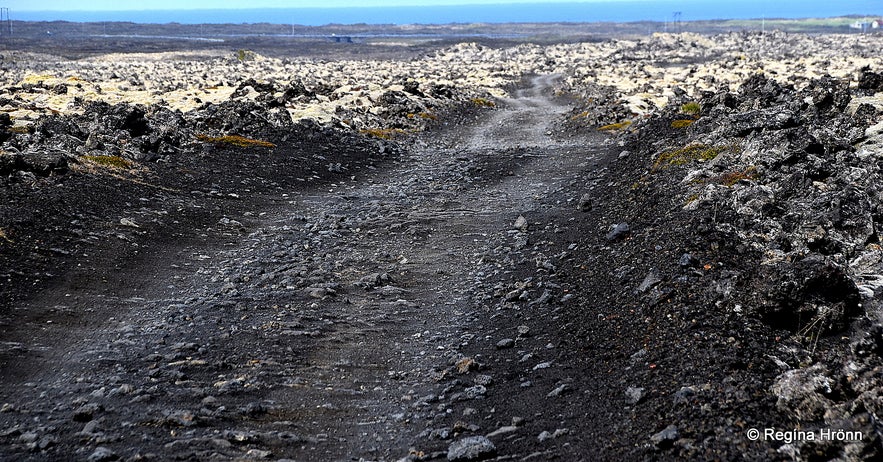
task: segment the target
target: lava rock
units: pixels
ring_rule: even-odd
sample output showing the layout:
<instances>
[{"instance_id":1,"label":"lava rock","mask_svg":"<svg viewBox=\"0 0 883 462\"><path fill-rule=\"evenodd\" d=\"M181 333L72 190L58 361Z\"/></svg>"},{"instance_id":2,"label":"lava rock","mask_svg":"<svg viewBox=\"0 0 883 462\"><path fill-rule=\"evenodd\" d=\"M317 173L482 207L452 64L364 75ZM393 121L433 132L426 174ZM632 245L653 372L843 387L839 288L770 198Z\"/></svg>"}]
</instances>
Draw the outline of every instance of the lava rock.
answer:
<instances>
[{"instance_id":1,"label":"lava rock","mask_svg":"<svg viewBox=\"0 0 883 462\"><path fill-rule=\"evenodd\" d=\"M651 289L662 281L661 277L656 269L651 269L637 289L637 293L644 293Z\"/></svg>"},{"instance_id":2,"label":"lava rock","mask_svg":"<svg viewBox=\"0 0 883 462\"><path fill-rule=\"evenodd\" d=\"M452 462L465 461L477 461L487 459L496 455L496 447L487 437L481 436L474 436L459 440L449 445L447 455L447 459Z\"/></svg>"},{"instance_id":3,"label":"lava rock","mask_svg":"<svg viewBox=\"0 0 883 462\"><path fill-rule=\"evenodd\" d=\"M869 67L861 68L861 73L858 82L858 89L863 90L867 90L872 93L880 92L883 91L883 73L872 72Z\"/></svg>"},{"instance_id":4,"label":"lava rock","mask_svg":"<svg viewBox=\"0 0 883 462\"><path fill-rule=\"evenodd\" d=\"M590 194L586 193L579 199L577 207L580 211L586 212L591 210L593 205L592 198Z\"/></svg>"},{"instance_id":5,"label":"lava rock","mask_svg":"<svg viewBox=\"0 0 883 462\"><path fill-rule=\"evenodd\" d=\"M613 226L611 230L606 234L605 239L610 242L618 241L624 239L630 235L631 231L630 226L626 223L620 223Z\"/></svg>"},{"instance_id":6,"label":"lava rock","mask_svg":"<svg viewBox=\"0 0 883 462\"><path fill-rule=\"evenodd\" d=\"M528 222L525 217L520 215L516 220L513 225L513 228L522 232L526 232L528 228Z\"/></svg>"},{"instance_id":7,"label":"lava rock","mask_svg":"<svg viewBox=\"0 0 883 462\"><path fill-rule=\"evenodd\" d=\"M512 348L515 344L515 340L510 338L506 338L501 340L496 343L496 348L501 349Z\"/></svg>"},{"instance_id":8,"label":"lava rock","mask_svg":"<svg viewBox=\"0 0 883 462\"><path fill-rule=\"evenodd\" d=\"M642 387L628 387L625 393L628 399L631 404L636 404L640 402L643 398L645 389Z\"/></svg>"},{"instance_id":9,"label":"lava rock","mask_svg":"<svg viewBox=\"0 0 883 462\"><path fill-rule=\"evenodd\" d=\"M675 441L679 438L679 432L677 426L673 425L669 425L668 427L650 437L651 442L657 447L661 449L664 449L672 446Z\"/></svg>"},{"instance_id":10,"label":"lava rock","mask_svg":"<svg viewBox=\"0 0 883 462\"><path fill-rule=\"evenodd\" d=\"M119 456L113 451L108 448L104 447L97 447L95 450L87 459L88 462L108 462L118 460Z\"/></svg>"},{"instance_id":11,"label":"lava rock","mask_svg":"<svg viewBox=\"0 0 883 462\"><path fill-rule=\"evenodd\" d=\"M809 320L815 320L819 330L826 333L840 332L847 328L849 321L861 313L859 290L844 268L823 257L812 255L793 264L784 262L758 272L756 284L764 290L757 304L761 316L771 325L796 331L802 327Z\"/></svg>"},{"instance_id":12,"label":"lava rock","mask_svg":"<svg viewBox=\"0 0 883 462\"><path fill-rule=\"evenodd\" d=\"M791 414L801 421L810 421L822 418L827 410L833 407L834 403L829 397L833 392L833 382L824 366L818 364L808 368L786 371L779 376L771 389L772 393L777 397L777 407L784 412Z\"/></svg>"},{"instance_id":13,"label":"lava rock","mask_svg":"<svg viewBox=\"0 0 883 462\"><path fill-rule=\"evenodd\" d=\"M679 266L684 267L695 267L698 262L694 256L689 253L685 253L681 255L678 261Z\"/></svg>"},{"instance_id":14,"label":"lava rock","mask_svg":"<svg viewBox=\"0 0 883 462\"><path fill-rule=\"evenodd\" d=\"M93 419L95 414L101 411L102 407L98 404L94 403L88 403L81 406L74 411L72 418L75 422L87 422Z\"/></svg>"}]
</instances>

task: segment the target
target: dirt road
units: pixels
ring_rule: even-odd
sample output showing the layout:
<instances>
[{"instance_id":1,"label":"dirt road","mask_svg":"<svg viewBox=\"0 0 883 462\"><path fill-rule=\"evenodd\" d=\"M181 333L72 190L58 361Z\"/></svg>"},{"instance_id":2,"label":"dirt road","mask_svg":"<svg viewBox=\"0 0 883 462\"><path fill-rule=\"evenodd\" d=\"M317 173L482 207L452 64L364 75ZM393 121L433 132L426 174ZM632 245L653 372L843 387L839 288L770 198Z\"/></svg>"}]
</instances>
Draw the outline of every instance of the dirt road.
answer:
<instances>
[{"instance_id":1,"label":"dirt road","mask_svg":"<svg viewBox=\"0 0 883 462\"><path fill-rule=\"evenodd\" d=\"M475 123L436 130L414 138L403 156L387 166L352 173L349 179L308 191L280 191L276 207L227 217L214 226L226 238L207 242L164 242L134 264L124 265L110 278L74 278L40 294L17 308L24 313L40 312L4 335L7 366L0 385L2 457L11 460L202 460L206 459L393 460L415 454L443 456L451 441L492 432L472 404L463 417L452 418L455 407L493 394L495 382L511 380L503 370L481 371L482 358L465 356L464 349L489 341L490 332L517 327L496 325L488 303L499 281L511 274L521 249L532 246L528 230L540 224L531 218L576 208L576 201L564 193L598 160L602 140L557 137L552 126L569 107L552 94L555 76L540 76L495 110L476 116ZM504 455L510 430L490 436ZM498 419L524 421L506 409L494 409ZM531 342L549 341L548 336L538 335ZM537 261L539 272L551 263ZM540 300L536 310L552 307Z\"/></svg>"}]
</instances>

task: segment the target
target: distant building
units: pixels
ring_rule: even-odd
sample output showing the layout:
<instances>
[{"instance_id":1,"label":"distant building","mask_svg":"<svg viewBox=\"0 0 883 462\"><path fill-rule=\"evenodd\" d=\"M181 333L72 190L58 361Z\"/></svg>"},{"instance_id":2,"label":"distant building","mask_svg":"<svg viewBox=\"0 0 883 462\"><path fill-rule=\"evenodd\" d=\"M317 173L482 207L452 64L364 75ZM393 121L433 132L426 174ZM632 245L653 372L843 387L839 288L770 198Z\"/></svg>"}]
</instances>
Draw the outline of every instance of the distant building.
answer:
<instances>
[{"instance_id":1,"label":"distant building","mask_svg":"<svg viewBox=\"0 0 883 462\"><path fill-rule=\"evenodd\" d=\"M869 22L863 21L857 21L851 24L850 27L851 28L863 31L867 31L871 29L875 29L880 28L883 23L883 19L874 20Z\"/></svg>"}]
</instances>

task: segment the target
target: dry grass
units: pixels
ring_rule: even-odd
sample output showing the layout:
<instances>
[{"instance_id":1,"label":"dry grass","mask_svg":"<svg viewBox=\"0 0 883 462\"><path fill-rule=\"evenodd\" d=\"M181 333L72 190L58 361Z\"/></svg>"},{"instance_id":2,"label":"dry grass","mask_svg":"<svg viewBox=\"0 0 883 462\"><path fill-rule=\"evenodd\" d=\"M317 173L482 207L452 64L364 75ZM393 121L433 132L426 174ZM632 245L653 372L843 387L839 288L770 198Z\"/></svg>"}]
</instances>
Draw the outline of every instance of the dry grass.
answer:
<instances>
[{"instance_id":1,"label":"dry grass","mask_svg":"<svg viewBox=\"0 0 883 462\"><path fill-rule=\"evenodd\" d=\"M217 145L226 145L244 148L258 147L263 148L276 148L275 144L265 141L247 138L237 135L229 135L218 137L212 137L202 134L196 136L199 141Z\"/></svg>"},{"instance_id":2,"label":"dry grass","mask_svg":"<svg viewBox=\"0 0 883 462\"><path fill-rule=\"evenodd\" d=\"M421 112L419 113L409 113L407 114L407 118L412 119L419 118L427 120L437 120L438 118L436 115L429 112Z\"/></svg>"},{"instance_id":3,"label":"dry grass","mask_svg":"<svg viewBox=\"0 0 883 462\"><path fill-rule=\"evenodd\" d=\"M119 156L103 155L87 155L80 158L87 162L104 167L119 169L129 169L135 166L133 162Z\"/></svg>"},{"instance_id":4,"label":"dry grass","mask_svg":"<svg viewBox=\"0 0 883 462\"><path fill-rule=\"evenodd\" d=\"M615 131L623 129L631 125L632 123L629 119L621 122L605 125L598 128L599 131Z\"/></svg>"},{"instance_id":5,"label":"dry grass","mask_svg":"<svg viewBox=\"0 0 883 462\"><path fill-rule=\"evenodd\" d=\"M495 107L496 103L492 101L485 98L477 97L470 99L472 103L478 106L483 107Z\"/></svg>"},{"instance_id":6,"label":"dry grass","mask_svg":"<svg viewBox=\"0 0 883 462\"><path fill-rule=\"evenodd\" d=\"M361 129L360 133L375 137L380 139L389 140L393 139L396 135L401 134L406 132L401 129L388 129L372 128L370 129Z\"/></svg>"},{"instance_id":7,"label":"dry grass","mask_svg":"<svg viewBox=\"0 0 883 462\"><path fill-rule=\"evenodd\" d=\"M758 178L757 168L755 166L751 166L742 171L725 172L719 179L719 183L726 186L731 187L740 181L745 180L754 180Z\"/></svg>"},{"instance_id":8,"label":"dry grass","mask_svg":"<svg viewBox=\"0 0 883 462\"><path fill-rule=\"evenodd\" d=\"M57 78L53 75L49 74L33 74L25 77L22 81L22 83L31 84L38 84L40 83Z\"/></svg>"},{"instance_id":9,"label":"dry grass","mask_svg":"<svg viewBox=\"0 0 883 462\"><path fill-rule=\"evenodd\" d=\"M590 113L589 111L584 111L570 117L570 121L574 121L588 117Z\"/></svg>"},{"instance_id":10,"label":"dry grass","mask_svg":"<svg viewBox=\"0 0 883 462\"><path fill-rule=\"evenodd\" d=\"M6 231L2 228L0 228L0 240L7 241L5 242L11 243L13 242L9 237Z\"/></svg>"}]
</instances>

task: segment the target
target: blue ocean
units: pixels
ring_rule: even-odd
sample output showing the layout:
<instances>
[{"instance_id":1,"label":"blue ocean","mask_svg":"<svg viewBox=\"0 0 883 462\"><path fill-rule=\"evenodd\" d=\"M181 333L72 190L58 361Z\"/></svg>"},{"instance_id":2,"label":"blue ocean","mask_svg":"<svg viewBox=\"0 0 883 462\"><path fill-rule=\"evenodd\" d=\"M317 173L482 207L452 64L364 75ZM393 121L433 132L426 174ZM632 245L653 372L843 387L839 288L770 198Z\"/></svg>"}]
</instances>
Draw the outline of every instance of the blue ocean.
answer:
<instances>
[{"instance_id":1,"label":"blue ocean","mask_svg":"<svg viewBox=\"0 0 883 462\"><path fill-rule=\"evenodd\" d=\"M185 24L216 23L264 23L314 25L339 24L436 24L486 22L493 23L516 22L599 22L670 21L678 13L681 21L717 19L778 18L800 18L854 15L883 15L883 0L830 1L826 2L751 0L661 0L655 1L560 3L528 3L520 4L400 7L310 8L213 10L99 11L11 11L13 20L47 21L60 20L80 22L125 21L140 23L164 23L175 22Z\"/></svg>"}]
</instances>

